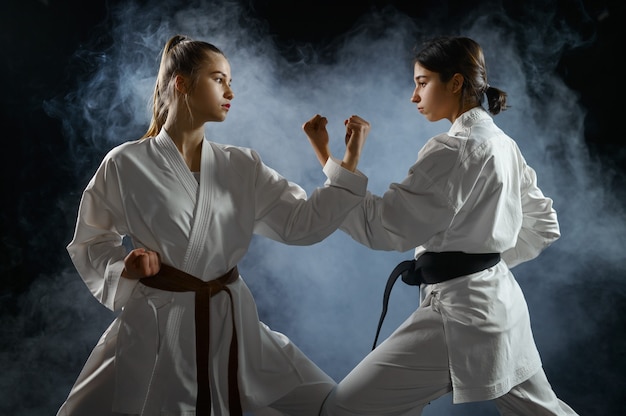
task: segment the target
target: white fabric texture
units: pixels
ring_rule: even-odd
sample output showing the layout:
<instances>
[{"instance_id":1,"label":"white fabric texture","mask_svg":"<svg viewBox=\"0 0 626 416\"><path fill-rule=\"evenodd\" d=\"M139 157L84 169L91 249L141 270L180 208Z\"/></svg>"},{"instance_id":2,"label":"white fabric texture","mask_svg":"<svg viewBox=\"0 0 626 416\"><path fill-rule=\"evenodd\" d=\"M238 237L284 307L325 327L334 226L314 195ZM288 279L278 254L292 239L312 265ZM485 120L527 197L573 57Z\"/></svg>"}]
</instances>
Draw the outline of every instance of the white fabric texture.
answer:
<instances>
[{"instance_id":1,"label":"white fabric texture","mask_svg":"<svg viewBox=\"0 0 626 416\"><path fill-rule=\"evenodd\" d=\"M159 252L162 261L206 281L217 278L242 260L255 233L291 245L309 245L320 241L336 230L349 211L363 200L368 179L359 172L350 172L331 159L324 168L326 183L308 196L301 187L288 181L263 163L255 150L203 141L200 184L188 169L170 137L163 129L157 137L120 144L107 154L83 193L74 236L67 248L76 269L94 296L109 309L121 312L96 346L59 414L95 415L121 413L142 414L194 415L196 387L194 292L174 293L151 288L121 277L126 249L122 243L124 235L130 237L134 246ZM284 335L272 330L259 320L255 302L242 277L228 286L233 294L239 358L239 385L244 411L264 407L300 386L326 384L329 391L335 383L314 364ZM210 343L213 415L227 415L227 361L231 336L230 299L224 291L211 298ZM300 414L317 414L322 399L313 409L301 409Z\"/></svg>"},{"instance_id":2,"label":"white fabric texture","mask_svg":"<svg viewBox=\"0 0 626 416\"><path fill-rule=\"evenodd\" d=\"M340 227L357 241L373 249L404 251L415 248L415 259L425 251L462 251L468 253L502 253L503 261L490 269L441 283L421 286L422 303L414 314L393 334L354 370L364 380L375 373L369 380L380 389L398 381L400 369L408 370L416 365L414 377L420 382L426 380L418 374L427 372L412 355L431 357L444 353L438 360L433 358L432 366L441 366L449 374L454 403L488 400L501 396L539 371L542 365L533 337L525 298L510 269L522 262L533 259L561 235L552 199L545 196L537 185L535 172L526 162L515 142L494 124L492 117L480 106L464 113L453 123L448 132L431 138L418 153L418 158L402 182L392 184L381 197L368 193L362 204L353 211ZM422 307L441 315L442 328L423 328ZM358 378L349 375L339 386L339 394L352 391L350 384ZM372 387L358 399L372 398ZM407 370L406 380L411 380L411 371ZM432 373L436 384L437 376L439 369ZM410 390L410 383L398 386Z\"/></svg>"}]
</instances>

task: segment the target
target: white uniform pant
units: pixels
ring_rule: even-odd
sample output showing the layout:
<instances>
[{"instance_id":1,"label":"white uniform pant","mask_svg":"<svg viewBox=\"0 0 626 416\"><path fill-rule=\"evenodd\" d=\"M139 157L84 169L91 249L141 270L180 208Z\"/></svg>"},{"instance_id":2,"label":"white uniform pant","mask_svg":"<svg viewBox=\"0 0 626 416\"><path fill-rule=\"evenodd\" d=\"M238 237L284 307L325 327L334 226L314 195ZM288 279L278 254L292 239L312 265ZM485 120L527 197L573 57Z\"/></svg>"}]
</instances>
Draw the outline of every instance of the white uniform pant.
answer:
<instances>
[{"instance_id":1,"label":"white uniform pant","mask_svg":"<svg viewBox=\"0 0 626 416\"><path fill-rule=\"evenodd\" d=\"M71 391L69 396L58 411L57 416L140 416L114 412L111 409L114 392L115 370L115 356L103 356L101 362L91 362L92 367L87 366L83 369ZM334 380L317 367L313 362L309 361L307 366L302 361L299 370L301 375L306 381L265 408L258 411L244 412L244 416L318 416L323 402L336 384ZM212 411L213 416L224 416L218 412ZM113 353L115 349L108 349ZM189 415L190 411L184 414ZM152 414L148 416L158 416Z\"/></svg>"},{"instance_id":2,"label":"white uniform pant","mask_svg":"<svg viewBox=\"0 0 626 416\"><path fill-rule=\"evenodd\" d=\"M451 377L449 369L447 349L442 318L440 314L428 307L419 309L419 331L397 331L366 356L336 387L325 402L321 416L419 416L427 404L452 391ZM516 386L506 394L493 400L502 415L512 416L577 415L569 406L557 398L545 375L544 370L540 370L528 380Z\"/></svg>"}]
</instances>

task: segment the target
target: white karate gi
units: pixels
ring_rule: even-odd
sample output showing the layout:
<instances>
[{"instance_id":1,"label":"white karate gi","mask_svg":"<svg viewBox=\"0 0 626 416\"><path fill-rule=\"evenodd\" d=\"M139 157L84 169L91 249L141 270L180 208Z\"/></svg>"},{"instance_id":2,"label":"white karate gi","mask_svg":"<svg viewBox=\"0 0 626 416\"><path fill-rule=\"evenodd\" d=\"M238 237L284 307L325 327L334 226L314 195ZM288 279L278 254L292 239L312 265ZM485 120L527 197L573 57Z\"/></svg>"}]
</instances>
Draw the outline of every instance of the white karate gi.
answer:
<instances>
[{"instance_id":1,"label":"white karate gi","mask_svg":"<svg viewBox=\"0 0 626 416\"><path fill-rule=\"evenodd\" d=\"M468 253L502 253L502 262L487 270L433 285L423 285L420 289L422 300L417 310L371 353L342 381L327 402L326 410L329 415L379 415L421 414L420 409L432 400L452 390L454 403L488 400L503 396L515 386L540 373L536 380L543 376L542 364L533 337L525 298L509 268L533 258L561 235L552 202L537 186L535 172L526 163L516 143L495 125L492 118L484 109L477 107L461 115L447 133L431 138L420 151L417 160L401 183L393 183L382 197L368 193L362 204L351 213L340 228L359 242L374 249L405 251L415 248L415 259L425 251L462 251ZM541 381L552 407L570 409L554 396L548 383Z\"/></svg>"},{"instance_id":2,"label":"white karate gi","mask_svg":"<svg viewBox=\"0 0 626 416\"><path fill-rule=\"evenodd\" d=\"M83 193L74 236L67 249L78 272L95 297L109 309L121 312L98 342L58 415L94 416L120 413L155 415L195 415L196 376L194 312L194 292L175 293L151 288L121 276L126 249L122 244L122 236L130 236L135 247L143 247L158 252L162 261L206 281L217 278L237 264L247 252L253 232L291 245L308 245L318 242L333 232L365 194L368 179L359 172L351 173L331 159L323 169L327 177L326 186L316 189L307 200L306 192L265 165L254 150L204 141L199 184L187 167L170 137L163 129L155 138L125 143L112 150L105 158ZM318 414L322 399L336 383L312 362L284 335L273 331L260 321L252 294L241 277L229 286L233 296L238 344L240 394L244 411L268 405L295 389L310 391L294 414ZM219 292L210 301L210 352L213 416L228 415L227 366L231 335L230 300L226 292Z\"/></svg>"}]
</instances>

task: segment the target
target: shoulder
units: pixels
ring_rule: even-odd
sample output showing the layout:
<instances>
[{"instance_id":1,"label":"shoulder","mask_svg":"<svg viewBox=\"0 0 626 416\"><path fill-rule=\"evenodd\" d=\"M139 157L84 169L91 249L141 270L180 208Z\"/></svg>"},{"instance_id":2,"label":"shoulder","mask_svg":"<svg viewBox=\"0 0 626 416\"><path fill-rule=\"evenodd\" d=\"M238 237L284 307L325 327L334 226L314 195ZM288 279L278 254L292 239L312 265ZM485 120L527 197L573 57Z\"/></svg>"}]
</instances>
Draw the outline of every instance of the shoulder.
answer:
<instances>
[{"instance_id":1,"label":"shoulder","mask_svg":"<svg viewBox=\"0 0 626 416\"><path fill-rule=\"evenodd\" d=\"M440 155L458 153L462 148L462 140L447 133L442 133L430 138L424 145L420 151L420 153L424 156L432 154L436 154Z\"/></svg>"},{"instance_id":2,"label":"shoulder","mask_svg":"<svg viewBox=\"0 0 626 416\"><path fill-rule=\"evenodd\" d=\"M213 159L221 172L229 172L228 174L246 181L249 180L255 181L262 180L273 180L281 177L274 169L264 163L259 153L255 150L250 148L228 144L222 144L210 141L207 143L212 147Z\"/></svg>"},{"instance_id":3,"label":"shoulder","mask_svg":"<svg viewBox=\"0 0 626 416\"><path fill-rule=\"evenodd\" d=\"M113 161L113 162L125 159L126 158L131 158L135 156L139 153L145 153L151 142L150 143L151 138L146 139L135 140L124 142L112 148L105 156L104 160L107 161Z\"/></svg>"},{"instance_id":4,"label":"shoulder","mask_svg":"<svg viewBox=\"0 0 626 416\"><path fill-rule=\"evenodd\" d=\"M419 173L423 176L429 178L430 182L444 181L450 175L452 170L456 167L463 151L465 145L464 141L447 133L443 133L430 138L425 144L419 152L417 161L412 167L410 171L413 173Z\"/></svg>"},{"instance_id":5,"label":"shoulder","mask_svg":"<svg viewBox=\"0 0 626 416\"><path fill-rule=\"evenodd\" d=\"M483 111L480 117L476 118L468 125L465 155L466 158L473 158L482 159L501 152L509 152L520 153L515 141L494 122L492 116Z\"/></svg>"},{"instance_id":6,"label":"shoulder","mask_svg":"<svg viewBox=\"0 0 626 416\"><path fill-rule=\"evenodd\" d=\"M257 151L250 148L228 144L224 144L211 141L206 141L212 148L216 156L226 158L235 162L248 163L261 163L261 158Z\"/></svg>"},{"instance_id":7,"label":"shoulder","mask_svg":"<svg viewBox=\"0 0 626 416\"><path fill-rule=\"evenodd\" d=\"M115 146L108 151L103 158L97 170L97 174L103 175L103 179L110 178L114 176L123 176L121 172L123 171L127 174L131 174L132 170L145 166L151 152L149 149L154 145L153 139L142 139L124 142Z\"/></svg>"}]
</instances>

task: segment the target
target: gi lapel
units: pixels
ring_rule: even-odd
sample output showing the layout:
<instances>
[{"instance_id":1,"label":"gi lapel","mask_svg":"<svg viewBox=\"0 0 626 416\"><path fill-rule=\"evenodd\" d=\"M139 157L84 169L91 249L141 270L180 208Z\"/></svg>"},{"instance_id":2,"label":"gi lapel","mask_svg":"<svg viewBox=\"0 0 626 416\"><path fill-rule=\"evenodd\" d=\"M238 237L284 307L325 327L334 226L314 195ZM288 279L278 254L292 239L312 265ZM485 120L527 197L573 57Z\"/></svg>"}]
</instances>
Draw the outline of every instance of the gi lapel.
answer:
<instances>
[{"instance_id":1,"label":"gi lapel","mask_svg":"<svg viewBox=\"0 0 626 416\"><path fill-rule=\"evenodd\" d=\"M211 144L205 139L203 139L201 162L200 182L194 216L194 222L192 226L189 243L185 256L184 265L185 270L189 272L194 271L201 257L203 242L208 238L209 228L210 216L208 211L211 205L212 196L210 183L212 178L217 174L214 170L216 164L214 163L215 159Z\"/></svg>"}]
</instances>

